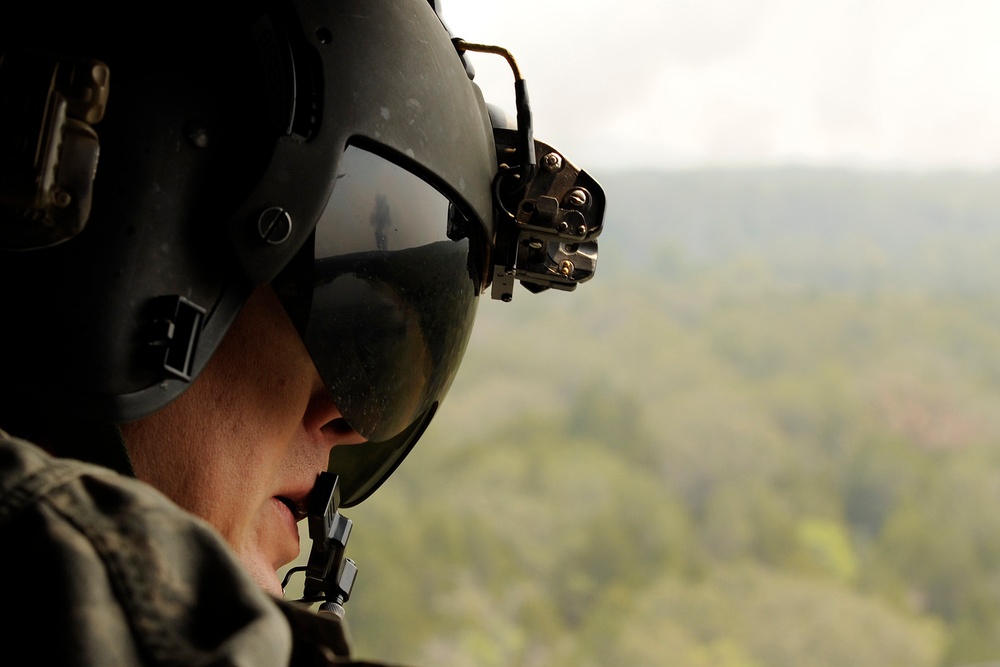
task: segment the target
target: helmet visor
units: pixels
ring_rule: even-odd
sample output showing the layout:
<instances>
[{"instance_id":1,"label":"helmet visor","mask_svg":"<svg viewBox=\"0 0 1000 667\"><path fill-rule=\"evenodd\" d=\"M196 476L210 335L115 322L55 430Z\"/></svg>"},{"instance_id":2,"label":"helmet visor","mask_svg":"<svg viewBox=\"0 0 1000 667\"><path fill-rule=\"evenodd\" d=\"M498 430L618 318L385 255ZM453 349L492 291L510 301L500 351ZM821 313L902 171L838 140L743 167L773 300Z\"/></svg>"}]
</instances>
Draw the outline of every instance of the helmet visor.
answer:
<instances>
[{"instance_id":1,"label":"helmet visor","mask_svg":"<svg viewBox=\"0 0 1000 667\"><path fill-rule=\"evenodd\" d=\"M341 479L344 505L361 500L392 472L420 434L452 382L468 342L481 288L483 247L456 205L425 181L391 161L352 145L345 152L332 194L309 242L274 284L296 324L318 370L346 421L370 442L361 445L334 447L332 466Z\"/></svg>"}]
</instances>

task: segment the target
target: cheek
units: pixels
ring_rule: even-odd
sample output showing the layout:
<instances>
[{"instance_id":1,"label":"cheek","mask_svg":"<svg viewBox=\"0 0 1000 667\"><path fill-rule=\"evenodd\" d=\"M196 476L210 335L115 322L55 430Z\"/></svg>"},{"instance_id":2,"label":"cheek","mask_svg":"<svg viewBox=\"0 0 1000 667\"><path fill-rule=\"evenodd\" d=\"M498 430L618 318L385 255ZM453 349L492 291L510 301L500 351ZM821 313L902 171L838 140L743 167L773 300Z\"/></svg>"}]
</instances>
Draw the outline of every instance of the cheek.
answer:
<instances>
[{"instance_id":1,"label":"cheek","mask_svg":"<svg viewBox=\"0 0 1000 667\"><path fill-rule=\"evenodd\" d=\"M293 457L293 443L298 441L311 391L318 378L301 341L276 300L252 297L215 354L193 385L170 405L148 417L122 429L138 478L158 488L182 507L213 523L232 544L247 538L264 506L278 490L275 485Z\"/></svg>"},{"instance_id":2,"label":"cheek","mask_svg":"<svg viewBox=\"0 0 1000 667\"><path fill-rule=\"evenodd\" d=\"M211 398L216 405L216 413L230 429L263 442L289 441L302 421L317 374L300 338L275 297L267 292L252 299L206 369L210 376L209 383L217 394Z\"/></svg>"},{"instance_id":3,"label":"cheek","mask_svg":"<svg viewBox=\"0 0 1000 667\"><path fill-rule=\"evenodd\" d=\"M238 549L251 539L259 516L275 491L273 478L282 467L282 450L275 432L268 437L268 427L255 418L253 412L244 412L239 418L234 404L193 388L161 412L122 428L137 478L155 487L184 509L210 522L231 545Z\"/></svg>"}]
</instances>

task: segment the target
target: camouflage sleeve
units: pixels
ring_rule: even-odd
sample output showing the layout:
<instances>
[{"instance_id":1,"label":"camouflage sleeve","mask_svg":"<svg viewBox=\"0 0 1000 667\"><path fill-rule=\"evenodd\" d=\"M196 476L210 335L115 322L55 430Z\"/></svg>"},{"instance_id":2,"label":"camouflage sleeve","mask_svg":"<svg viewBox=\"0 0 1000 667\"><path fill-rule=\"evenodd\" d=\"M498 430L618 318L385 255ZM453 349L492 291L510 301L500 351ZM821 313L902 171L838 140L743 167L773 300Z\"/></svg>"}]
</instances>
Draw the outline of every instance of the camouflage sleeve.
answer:
<instances>
[{"instance_id":1,"label":"camouflage sleeve","mask_svg":"<svg viewBox=\"0 0 1000 667\"><path fill-rule=\"evenodd\" d=\"M49 456L29 443L8 437L0 430L0 572L7 578L4 599L9 610L0 626L7 647L18 646L26 664L91 665L229 665L274 667L288 664L292 656L292 628L276 601L267 595L246 575L222 540L208 525L185 513L152 488L99 467ZM1 662L15 665L8 653Z\"/></svg>"}]
</instances>

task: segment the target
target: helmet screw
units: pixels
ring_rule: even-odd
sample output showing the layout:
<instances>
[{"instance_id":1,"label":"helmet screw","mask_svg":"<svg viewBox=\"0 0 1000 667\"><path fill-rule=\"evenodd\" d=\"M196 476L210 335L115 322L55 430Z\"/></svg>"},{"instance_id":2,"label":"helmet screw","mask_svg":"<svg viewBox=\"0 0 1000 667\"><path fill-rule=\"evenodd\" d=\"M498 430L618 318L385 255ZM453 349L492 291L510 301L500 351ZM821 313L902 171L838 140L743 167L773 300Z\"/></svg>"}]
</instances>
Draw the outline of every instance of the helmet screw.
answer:
<instances>
[{"instance_id":1,"label":"helmet screw","mask_svg":"<svg viewBox=\"0 0 1000 667\"><path fill-rule=\"evenodd\" d=\"M61 208L66 208L71 204L72 198L70 194L63 190L58 190L54 192L53 199L55 205Z\"/></svg>"},{"instance_id":2,"label":"helmet screw","mask_svg":"<svg viewBox=\"0 0 1000 667\"><path fill-rule=\"evenodd\" d=\"M577 230L577 234L580 236L584 236L587 232L587 226L584 224L582 224L578 226Z\"/></svg>"},{"instance_id":3,"label":"helmet screw","mask_svg":"<svg viewBox=\"0 0 1000 667\"><path fill-rule=\"evenodd\" d=\"M571 205L577 208L582 208L587 205L589 198L589 193L584 189L578 188L571 191L567 197L567 202Z\"/></svg>"},{"instance_id":4,"label":"helmet screw","mask_svg":"<svg viewBox=\"0 0 1000 667\"><path fill-rule=\"evenodd\" d=\"M557 153L551 152L543 156L541 162L544 168L549 171L557 171L562 168L563 161L561 156Z\"/></svg>"},{"instance_id":5,"label":"helmet screw","mask_svg":"<svg viewBox=\"0 0 1000 667\"><path fill-rule=\"evenodd\" d=\"M189 142L196 148L206 148L209 144L209 130L206 125L198 121L190 120L185 123L184 131Z\"/></svg>"},{"instance_id":6,"label":"helmet screw","mask_svg":"<svg viewBox=\"0 0 1000 667\"><path fill-rule=\"evenodd\" d=\"M292 222L289 213L281 207L270 207L261 213L258 220L258 230L261 239L272 245L278 245L284 242L289 238L292 228Z\"/></svg>"},{"instance_id":7,"label":"helmet screw","mask_svg":"<svg viewBox=\"0 0 1000 667\"><path fill-rule=\"evenodd\" d=\"M575 271L575 267L572 261L568 260L562 260L560 267L560 273L564 276L568 277Z\"/></svg>"}]
</instances>

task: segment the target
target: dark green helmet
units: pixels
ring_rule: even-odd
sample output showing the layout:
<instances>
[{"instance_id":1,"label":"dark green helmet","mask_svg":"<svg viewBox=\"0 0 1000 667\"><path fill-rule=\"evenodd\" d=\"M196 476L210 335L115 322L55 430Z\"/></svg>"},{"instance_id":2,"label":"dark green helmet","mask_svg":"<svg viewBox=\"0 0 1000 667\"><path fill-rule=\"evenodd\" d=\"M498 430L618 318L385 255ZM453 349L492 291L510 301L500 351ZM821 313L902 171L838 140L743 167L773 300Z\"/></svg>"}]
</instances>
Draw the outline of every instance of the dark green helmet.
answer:
<instances>
[{"instance_id":1,"label":"dark green helmet","mask_svg":"<svg viewBox=\"0 0 1000 667\"><path fill-rule=\"evenodd\" d=\"M509 300L514 279L533 289L570 288L592 276L605 201L599 185L531 135L530 114L519 73L517 123L498 127L463 58L464 51L491 49L453 39L427 0L313 0L231 3L179 2L137 5L105 2L42 2L0 20L0 287L4 352L0 394L7 405L40 405L55 412L126 422L155 411L179 395L202 370L250 292L258 283L274 285L348 423L372 442L334 449L332 464L341 477L344 507L360 501L391 473L422 432L448 389L465 349L480 295L492 284L495 297Z\"/></svg>"}]
</instances>

